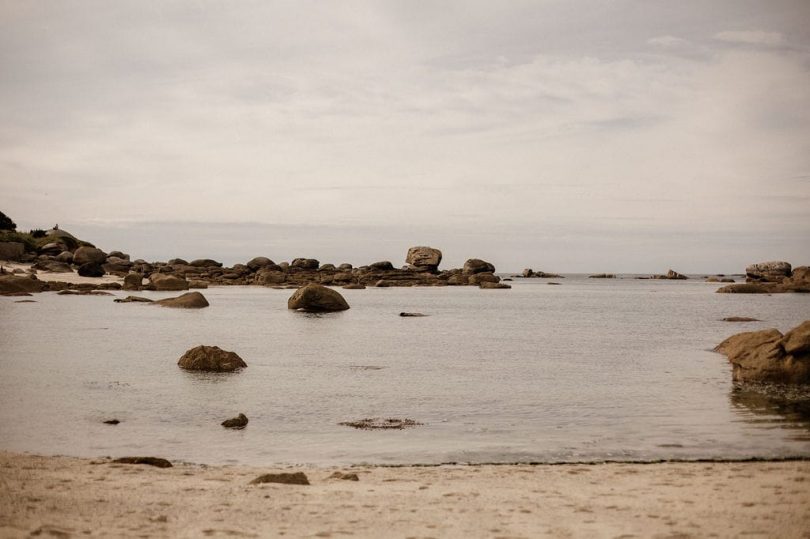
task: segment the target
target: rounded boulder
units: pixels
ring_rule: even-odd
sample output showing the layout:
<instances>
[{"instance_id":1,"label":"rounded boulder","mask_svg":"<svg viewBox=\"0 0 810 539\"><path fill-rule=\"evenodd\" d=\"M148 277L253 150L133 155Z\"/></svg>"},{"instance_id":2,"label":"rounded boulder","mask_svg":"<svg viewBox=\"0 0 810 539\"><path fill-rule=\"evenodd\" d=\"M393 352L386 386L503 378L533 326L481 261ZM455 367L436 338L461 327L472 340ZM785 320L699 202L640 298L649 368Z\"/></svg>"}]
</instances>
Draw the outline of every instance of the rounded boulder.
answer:
<instances>
[{"instance_id":1,"label":"rounded boulder","mask_svg":"<svg viewBox=\"0 0 810 539\"><path fill-rule=\"evenodd\" d=\"M348 310L350 307L341 294L336 291L321 285L315 284L309 284L296 290L294 294L288 299L288 308L298 310L309 312L328 312Z\"/></svg>"},{"instance_id":2,"label":"rounded boulder","mask_svg":"<svg viewBox=\"0 0 810 539\"><path fill-rule=\"evenodd\" d=\"M200 345L189 350L178 360L178 364L182 369L212 372L231 372L248 366L235 352L223 350L216 346L212 346Z\"/></svg>"}]
</instances>

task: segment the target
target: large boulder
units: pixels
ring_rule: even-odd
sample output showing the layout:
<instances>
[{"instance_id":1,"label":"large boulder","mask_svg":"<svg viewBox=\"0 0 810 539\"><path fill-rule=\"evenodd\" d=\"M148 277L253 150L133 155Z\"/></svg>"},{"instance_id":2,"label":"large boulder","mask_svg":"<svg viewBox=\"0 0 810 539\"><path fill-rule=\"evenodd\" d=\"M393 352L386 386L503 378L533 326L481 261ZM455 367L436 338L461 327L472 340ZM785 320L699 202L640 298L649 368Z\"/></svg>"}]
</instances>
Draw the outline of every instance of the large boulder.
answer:
<instances>
[{"instance_id":1,"label":"large boulder","mask_svg":"<svg viewBox=\"0 0 810 539\"><path fill-rule=\"evenodd\" d=\"M152 287L156 290L161 291L171 291L188 290L189 284L185 279L171 274L157 273L151 275L149 279Z\"/></svg>"},{"instance_id":2,"label":"large boulder","mask_svg":"<svg viewBox=\"0 0 810 539\"><path fill-rule=\"evenodd\" d=\"M791 264L783 261L770 261L768 262L763 262L750 265L746 268L746 277L749 282L781 282L787 277L791 277Z\"/></svg>"},{"instance_id":3,"label":"large boulder","mask_svg":"<svg viewBox=\"0 0 810 539\"><path fill-rule=\"evenodd\" d=\"M231 372L248 366L236 353L223 350L216 346L208 346L202 345L191 349L184 353L182 357L178 360L178 364L182 369L212 372Z\"/></svg>"},{"instance_id":4,"label":"large boulder","mask_svg":"<svg viewBox=\"0 0 810 539\"><path fill-rule=\"evenodd\" d=\"M783 336L777 329L741 333L731 336L718 345L714 350L726 355L733 366L733 380L738 381L771 382L796 384L801 383L810 383L810 321L806 321Z\"/></svg>"},{"instance_id":5,"label":"large boulder","mask_svg":"<svg viewBox=\"0 0 810 539\"><path fill-rule=\"evenodd\" d=\"M810 292L810 267L806 266L802 266L793 268L791 277L784 279L780 287L785 291L802 292Z\"/></svg>"},{"instance_id":6,"label":"large boulder","mask_svg":"<svg viewBox=\"0 0 810 539\"><path fill-rule=\"evenodd\" d=\"M195 308L201 308L208 307L209 304L205 297L199 292L188 292L177 297L162 299L154 302L155 304L166 307L177 308L186 308L190 309Z\"/></svg>"},{"instance_id":7,"label":"large boulder","mask_svg":"<svg viewBox=\"0 0 810 539\"><path fill-rule=\"evenodd\" d=\"M378 271L390 271L394 270L393 264L389 261L381 261L370 264L369 267L370 269Z\"/></svg>"},{"instance_id":8,"label":"large boulder","mask_svg":"<svg viewBox=\"0 0 810 539\"><path fill-rule=\"evenodd\" d=\"M468 259L465 263L463 267L463 272L466 274L475 274L484 272L493 273L495 272L495 267L491 263L478 259Z\"/></svg>"},{"instance_id":9,"label":"large boulder","mask_svg":"<svg viewBox=\"0 0 810 539\"><path fill-rule=\"evenodd\" d=\"M195 267L222 267L223 265L222 263L211 259L197 259L190 262L189 265Z\"/></svg>"},{"instance_id":10,"label":"large boulder","mask_svg":"<svg viewBox=\"0 0 810 539\"><path fill-rule=\"evenodd\" d=\"M297 258L290 263L290 267L294 268L310 270L317 270L320 264L318 260L315 259Z\"/></svg>"},{"instance_id":11,"label":"large boulder","mask_svg":"<svg viewBox=\"0 0 810 539\"><path fill-rule=\"evenodd\" d=\"M143 274L134 272L126 275L123 279L123 290L131 290L138 291L142 289L143 283Z\"/></svg>"},{"instance_id":12,"label":"large boulder","mask_svg":"<svg viewBox=\"0 0 810 539\"><path fill-rule=\"evenodd\" d=\"M334 290L318 284L309 284L296 290L294 294L288 299L288 308L310 312L320 312L341 311L351 308L341 294Z\"/></svg>"},{"instance_id":13,"label":"large boulder","mask_svg":"<svg viewBox=\"0 0 810 539\"><path fill-rule=\"evenodd\" d=\"M439 250L431 247L423 246L410 247L406 256L406 263L417 268L429 271L436 271L442 260L442 252Z\"/></svg>"},{"instance_id":14,"label":"large boulder","mask_svg":"<svg viewBox=\"0 0 810 539\"><path fill-rule=\"evenodd\" d=\"M750 283L738 283L724 286L716 290L717 293L728 293L751 294L766 294L771 293L775 290L766 284Z\"/></svg>"},{"instance_id":15,"label":"large boulder","mask_svg":"<svg viewBox=\"0 0 810 539\"><path fill-rule=\"evenodd\" d=\"M256 257L247 262L246 266L252 271L256 271L260 269L265 266L274 265L274 263L270 258L259 256L261 257Z\"/></svg>"},{"instance_id":16,"label":"large boulder","mask_svg":"<svg viewBox=\"0 0 810 539\"><path fill-rule=\"evenodd\" d=\"M78 247L73 254L73 264L79 266L89 263L94 263L101 264L105 263L107 256L104 252L99 249L92 247Z\"/></svg>"},{"instance_id":17,"label":"large boulder","mask_svg":"<svg viewBox=\"0 0 810 539\"><path fill-rule=\"evenodd\" d=\"M45 283L37 279L33 276L21 276L8 274L6 275L0 275L0 295L15 295L29 293L41 292L45 287Z\"/></svg>"},{"instance_id":18,"label":"large boulder","mask_svg":"<svg viewBox=\"0 0 810 539\"><path fill-rule=\"evenodd\" d=\"M102 266L98 263L94 262L88 262L83 264L78 267L77 272L80 276L85 277L104 277L105 271Z\"/></svg>"}]
</instances>

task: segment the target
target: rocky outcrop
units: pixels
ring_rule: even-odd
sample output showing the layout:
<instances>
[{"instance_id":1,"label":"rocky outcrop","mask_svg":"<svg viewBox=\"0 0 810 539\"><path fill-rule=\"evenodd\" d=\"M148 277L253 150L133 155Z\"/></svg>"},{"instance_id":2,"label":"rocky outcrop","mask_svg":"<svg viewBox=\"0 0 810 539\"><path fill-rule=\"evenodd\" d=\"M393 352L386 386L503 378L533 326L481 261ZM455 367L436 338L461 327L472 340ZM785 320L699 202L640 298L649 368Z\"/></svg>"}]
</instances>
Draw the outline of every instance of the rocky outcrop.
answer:
<instances>
[{"instance_id":1,"label":"rocky outcrop","mask_svg":"<svg viewBox=\"0 0 810 539\"><path fill-rule=\"evenodd\" d=\"M390 271L394 270L393 264L389 261L381 261L370 264L369 267L371 270L384 271Z\"/></svg>"},{"instance_id":2,"label":"rocky outcrop","mask_svg":"<svg viewBox=\"0 0 810 539\"><path fill-rule=\"evenodd\" d=\"M478 288L485 289L511 289L510 285L498 282L481 282Z\"/></svg>"},{"instance_id":3,"label":"rocky outcrop","mask_svg":"<svg viewBox=\"0 0 810 539\"><path fill-rule=\"evenodd\" d=\"M491 263L478 259L468 259L465 263L463 267L463 273L468 274L475 274L484 272L495 273L495 268Z\"/></svg>"},{"instance_id":4,"label":"rocky outcrop","mask_svg":"<svg viewBox=\"0 0 810 539\"><path fill-rule=\"evenodd\" d=\"M143 274L133 272L126 275L123 280L123 290L134 291L140 291L143 286Z\"/></svg>"},{"instance_id":5,"label":"rocky outcrop","mask_svg":"<svg viewBox=\"0 0 810 539\"><path fill-rule=\"evenodd\" d=\"M88 262L78 267L77 272L80 276L85 277L102 277L105 275L105 271L102 266L98 263L94 262Z\"/></svg>"},{"instance_id":6,"label":"rocky outcrop","mask_svg":"<svg viewBox=\"0 0 810 539\"><path fill-rule=\"evenodd\" d=\"M416 246L409 248L406 257L406 263L419 271L426 271L433 272L437 271L442 259L442 252L438 249L425 246Z\"/></svg>"},{"instance_id":7,"label":"rocky outcrop","mask_svg":"<svg viewBox=\"0 0 810 539\"><path fill-rule=\"evenodd\" d=\"M727 356L733 367L733 379L737 381L772 382L794 384L810 384L810 321L806 321L784 335L775 329L741 333L731 336L718 345L714 350Z\"/></svg>"},{"instance_id":8,"label":"rocky outcrop","mask_svg":"<svg viewBox=\"0 0 810 539\"><path fill-rule=\"evenodd\" d=\"M37 279L33 276L21 276L9 274L7 275L0 275L0 295L13 295L35 293L43 291L46 287L45 283Z\"/></svg>"},{"instance_id":9,"label":"rocky outcrop","mask_svg":"<svg viewBox=\"0 0 810 539\"><path fill-rule=\"evenodd\" d=\"M188 290L189 284L186 280L173 274L156 273L149 276L150 284L150 288L159 291L173 291Z\"/></svg>"},{"instance_id":10,"label":"rocky outcrop","mask_svg":"<svg viewBox=\"0 0 810 539\"><path fill-rule=\"evenodd\" d=\"M666 280L687 280L688 278L687 276L679 273L671 269L669 269L667 273L662 275L654 275L650 277L651 279Z\"/></svg>"},{"instance_id":11,"label":"rocky outcrop","mask_svg":"<svg viewBox=\"0 0 810 539\"><path fill-rule=\"evenodd\" d=\"M19 261L24 253L25 251L25 244L18 242L0 242L0 260L15 261Z\"/></svg>"},{"instance_id":12,"label":"rocky outcrop","mask_svg":"<svg viewBox=\"0 0 810 539\"><path fill-rule=\"evenodd\" d=\"M79 266L89 263L94 263L101 264L105 263L107 256L104 252L99 249L91 247L78 247L73 254L73 264Z\"/></svg>"},{"instance_id":13,"label":"rocky outcrop","mask_svg":"<svg viewBox=\"0 0 810 539\"><path fill-rule=\"evenodd\" d=\"M746 269L746 278L747 282L767 282L780 283L786 278L791 276L792 272L791 264L783 261L768 261L749 265Z\"/></svg>"},{"instance_id":14,"label":"rocky outcrop","mask_svg":"<svg viewBox=\"0 0 810 539\"><path fill-rule=\"evenodd\" d=\"M187 351L178 361L178 365L184 369L211 372L231 372L248 366L236 353L223 350L216 346L209 346L201 345Z\"/></svg>"},{"instance_id":15,"label":"rocky outcrop","mask_svg":"<svg viewBox=\"0 0 810 539\"><path fill-rule=\"evenodd\" d=\"M292 268L308 270L317 270L320 264L318 260L314 259L296 258L290 263L290 267Z\"/></svg>"},{"instance_id":16,"label":"rocky outcrop","mask_svg":"<svg viewBox=\"0 0 810 539\"><path fill-rule=\"evenodd\" d=\"M199 292L189 292L177 297L163 299L153 302L156 304L165 307L178 308L195 309L208 307L209 304L205 297Z\"/></svg>"},{"instance_id":17,"label":"rocky outcrop","mask_svg":"<svg viewBox=\"0 0 810 539\"><path fill-rule=\"evenodd\" d=\"M310 312L326 312L346 310L350 308L347 302L337 291L318 284L309 284L298 289L288 300L288 308Z\"/></svg>"},{"instance_id":18,"label":"rocky outcrop","mask_svg":"<svg viewBox=\"0 0 810 539\"><path fill-rule=\"evenodd\" d=\"M520 276L517 275L513 277L532 278L564 278L563 276L558 274L552 273L548 273L541 271L535 271L530 268L525 268Z\"/></svg>"}]
</instances>

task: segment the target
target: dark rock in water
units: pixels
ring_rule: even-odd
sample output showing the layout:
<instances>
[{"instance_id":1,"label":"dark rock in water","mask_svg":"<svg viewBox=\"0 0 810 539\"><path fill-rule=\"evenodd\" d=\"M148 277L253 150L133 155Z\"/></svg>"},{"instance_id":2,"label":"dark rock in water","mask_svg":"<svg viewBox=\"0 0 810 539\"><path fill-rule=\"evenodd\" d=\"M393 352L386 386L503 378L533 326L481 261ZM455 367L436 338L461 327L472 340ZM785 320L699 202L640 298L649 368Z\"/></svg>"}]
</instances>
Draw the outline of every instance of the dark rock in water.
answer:
<instances>
[{"instance_id":1,"label":"dark rock in water","mask_svg":"<svg viewBox=\"0 0 810 539\"><path fill-rule=\"evenodd\" d=\"M550 285L561 285L561 283L555 282L548 282L545 284Z\"/></svg>"},{"instance_id":2,"label":"dark rock in water","mask_svg":"<svg viewBox=\"0 0 810 539\"><path fill-rule=\"evenodd\" d=\"M306 475L302 472L295 472L293 473L272 473L264 474L250 481L250 484L254 484L273 483L295 485L311 485Z\"/></svg>"},{"instance_id":3,"label":"dark rock in water","mask_svg":"<svg viewBox=\"0 0 810 539\"><path fill-rule=\"evenodd\" d=\"M746 277L749 282L773 282L778 283L783 281L786 277L790 277L792 273L791 263L782 261L770 261L749 265L746 269Z\"/></svg>"},{"instance_id":4,"label":"dark rock in water","mask_svg":"<svg viewBox=\"0 0 810 539\"><path fill-rule=\"evenodd\" d=\"M616 278L615 274L601 273L602 274L597 274L589 275L588 279L589 278L600 279L614 279Z\"/></svg>"},{"instance_id":5,"label":"dark rock in water","mask_svg":"<svg viewBox=\"0 0 810 539\"><path fill-rule=\"evenodd\" d=\"M745 317L731 316L733 317L727 317L722 319L722 321L731 322L752 322L759 321L759 320L755 318Z\"/></svg>"},{"instance_id":6,"label":"dark rock in water","mask_svg":"<svg viewBox=\"0 0 810 539\"><path fill-rule=\"evenodd\" d=\"M511 285L506 284L497 282L492 282L487 281L479 283L479 288L484 289L511 289Z\"/></svg>"},{"instance_id":7,"label":"dark rock in water","mask_svg":"<svg viewBox=\"0 0 810 539\"><path fill-rule=\"evenodd\" d=\"M194 309L208 307L209 304L205 297L199 292L189 292L177 297L163 299L153 302L156 304L165 307Z\"/></svg>"},{"instance_id":8,"label":"dark rock in water","mask_svg":"<svg viewBox=\"0 0 810 539\"><path fill-rule=\"evenodd\" d=\"M236 353L223 350L216 346L208 346L202 345L193 348L184 353L178 361L178 365L182 368L189 370L197 370L211 372L230 372L248 366Z\"/></svg>"},{"instance_id":9,"label":"dark rock in water","mask_svg":"<svg viewBox=\"0 0 810 539\"><path fill-rule=\"evenodd\" d=\"M774 329L742 333L731 336L718 345L714 350L727 356L733 367L733 380L744 382L770 382L794 384L810 384L810 321L805 321L785 335Z\"/></svg>"},{"instance_id":10,"label":"dark rock in water","mask_svg":"<svg viewBox=\"0 0 810 539\"><path fill-rule=\"evenodd\" d=\"M401 317L425 317L429 315L427 315L422 313L414 312L400 312L399 315Z\"/></svg>"},{"instance_id":11,"label":"dark rock in water","mask_svg":"<svg viewBox=\"0 0 810 539\"><path fill-rule=\"evenodd\" d=\"M336 291L318 284L310 284L297 289L288 301L288 308L310 312L326 312L346 310L350 308L345 299Z\"/></svg>"},{"instance_id":12,"label":"dark rock in water","mask_svg":"<svg viewBox=\"0 0 810 539\"><path fill-rule=\"evenodd\" d=\"M463 267L463 272L466 274L475 274L484 272L495 273L495 268L492 264L482 260L478 259L468 259L465 263Z\"/></svg>"},{"instance_id":13,"label":"dark rock in water","mask_svg":"<svg viewBox=\"0 0 810 539\"><path fill-rule=\"evenodd\" d=\"M36 303L36 301L34 300L16 300L18 301L14 301L14 303ZM32 294L25 293L21 293L28 296L29 296Z\"/></svg>"},{"instance_id":14,"label":"dark rock in water","mask_svg":"<svg viewBox=\"0 0 810 539\"><path fill-rule=\"evenodd\" d=\"M442 252L437 249L425 246L417 246L409 248L406 257L406 263L420 270L429 271L436 271L442 260Z\"/></svg>"},{"instance_id":15,"label":"dark rock in water","mask_svg":"<svg viewBox=\"0 0 810 539\"><path fill-rule=\"evenodd\" d=\"M0 294L6 295L34 293L43 291L45 287L45 283L32 276L21 276L10 274L0 275Z\"/></svg>"},{"instance_id":16,"label":"dark rock in water","mask_svg":"<svg viewBox=\"0 0 810 539\"><path fill-rule=\"evenodd\" d=\"M118 298L113 301L119 303L139 302L146 303L152 303L153 300L147 298L135 296L128 296L125 298Z\"/></svg>"},{"instance_id":17,"label":"dark rock in water","mask_svg":"<svg viewBox=\"0 0 810 539\"><path fill-rule=\"evenodd\" d=\"M341 288L346 289L365 289L366 287L367 286L360 284L356 283L352 283L346 285Z\"/></svg>"},{"instance_id":18,"label":"dark rock in water","mask_svg":"<svg viewBox=\"0 0 810 539\"><path fill-rule=\"evenodd\" d=\"M112 463L135 464L148 465L163 468L168 468L172 467L171 462L163 458L151 457L124 457L122 458L114 459Z\"/></svg>"},{"instance_id":19,"label":"dark rock in water","mask_svg":"<svg viewBox=\"0 0 810 539\"><path fill-rule=\"evenodd\" d=\"M103 296L112 296L113 294L102 290L82 289L77 290L71 289L66 289L58 291L57 295L80 295L84 296L88 295Z\"/></svg>"},{"instance_id":20,"label":"dark rock in water","mask_svg":"<svg viewBox=\"0 0 810 539\"><path fill-rule=\"evenodd\" d=\"M107 256L104 252L99 249L91 247L79 247L73 254L73 264L77 266L81 266L88 263L95 263L99 265L105 263Z\"/></svg>"},{"instance_id":21,"label":"dark rock in water","mask_svg":"<svg viewBox=\"0 0 810 539\"><path fill-rule=\"evenodd\" d=\"M737 284L733 284L721 287L716 290L717 293L730 293L753 294L766 294L774 292L774 290L771 285L752 283L741 283Z\"/></svg>"},{"instance_id":22,"label":"dark rock in water","mask_svg":"<svg viewBox=\"0 0 810 539\"><path fill-rule=\"evenodd\" d=\"M78 267L77 272L80 276L85 277L102 277L105 275L105 271L101 265L101 264L94 262L88 262Z\"/></svg>"},{"instance_id":23,"label":"dark rock in water","mask_svg":"<svg viewBox=\"0 0 810 539\"><path fill-rule=\"evenodd\" d=\"M386 419L380 418L366 418L362 420L342 422L339 425L352 427L357 429L370 430L374 430L378 429L382 430L389 429L400 430L409 427L419 426L423 424L410 419L404 419L390 418Z\"/></svg>"},{"instance_id":24,"label":"dark rock in water","mask_svg":"<svg viewBox=\"0 0 810 539\"><path fill-rule=\"evenodd\" d=\"M107 420L103 421L104 424L113 425L117 425L121 422L117 419L109 419L111 420Z\"/></svg>"},{"instance_id":25,"label":"dark rock in water","mask_svg":"<svg viewBox=\"0 0 810 539\"><path fill-rule=\"evenodd\" d=\"M237 417L226 420L221 423L223 427L234 429L241 429L245 428L248 423L248 418L244 414L240 413Z\"/></svg>"},{"instance_id":26,"label":"dark rock in water","mask_svg":"<svg viewBox=\"0 0 810 539\"><path fill-rule=\"evenodd\" d=\"M352 472L344 472L336 471L330 475L329 479L336 479L352 481L359 481L359 478L357 474Z\"/></svg>"}]
</instances>

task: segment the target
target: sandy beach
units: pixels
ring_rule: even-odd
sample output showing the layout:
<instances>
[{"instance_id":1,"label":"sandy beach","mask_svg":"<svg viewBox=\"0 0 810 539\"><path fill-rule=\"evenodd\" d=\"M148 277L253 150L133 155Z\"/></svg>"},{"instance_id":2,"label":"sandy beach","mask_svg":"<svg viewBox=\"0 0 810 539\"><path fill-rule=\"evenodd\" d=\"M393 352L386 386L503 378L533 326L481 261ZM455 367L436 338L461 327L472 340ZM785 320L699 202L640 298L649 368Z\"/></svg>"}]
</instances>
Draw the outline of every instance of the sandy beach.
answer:
<instances>
[{"instance_id":1,"label":"sandy beach","mask_svg":"<svg viewBox=\"0 0 810 539\"><path fill-rule=\"evenodd\" d=\"M142 465L113 464L109 460L35 456L4 452L0 454L0 537L56 536L155 537L342 537L728 537L751 536L789 538L810 537L810 461L567 465L503 465L416 467L289 468L221 467L181 464L165 469ZM303 471L312 485L249 484L251 480L266 472ZM358 482L331 477L336 471L357 473Z\"/></svg>"},{"instance_id":2,"label":"sandy beach","mask_svg":"<svg viewBox=\"0 0 810 539\"><path fill-rule=\"evenodd\" d=\"M44 281L57 281L66 282L72 284L92 284L97 285L107 283L122 283L123 279L115 275L107 274L101 277L85 277L81 276L76 272L61 272L55 273L44 271L38 271L36 274L37 279ZM0 265L7 273L12 273L16 270L21 270L25 272L31 269L31 264L27 264L12 262L4 262Z\"/></svg>"}]
</instances>

